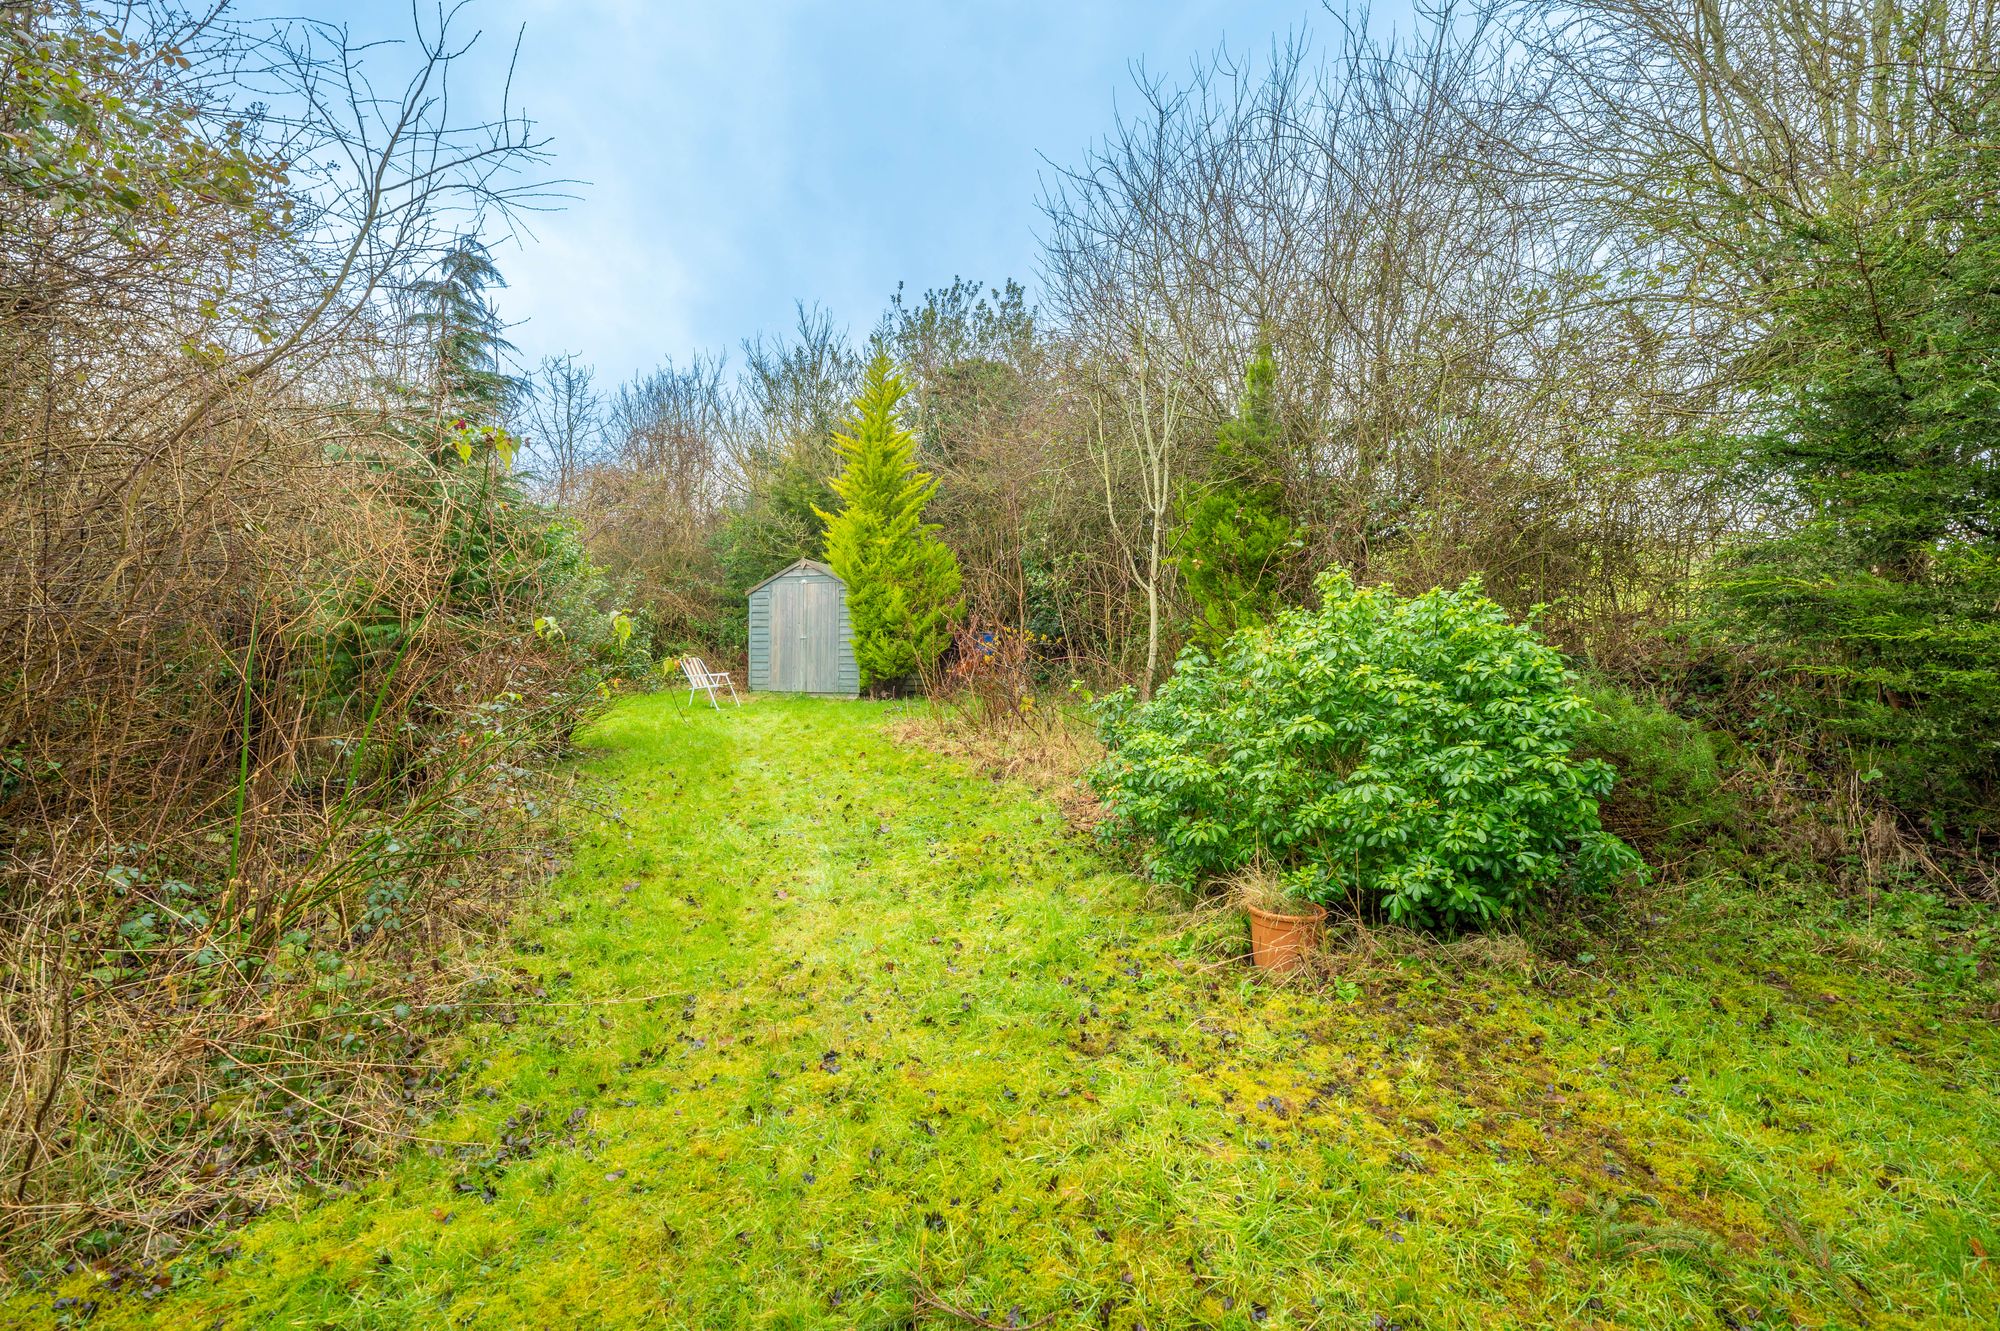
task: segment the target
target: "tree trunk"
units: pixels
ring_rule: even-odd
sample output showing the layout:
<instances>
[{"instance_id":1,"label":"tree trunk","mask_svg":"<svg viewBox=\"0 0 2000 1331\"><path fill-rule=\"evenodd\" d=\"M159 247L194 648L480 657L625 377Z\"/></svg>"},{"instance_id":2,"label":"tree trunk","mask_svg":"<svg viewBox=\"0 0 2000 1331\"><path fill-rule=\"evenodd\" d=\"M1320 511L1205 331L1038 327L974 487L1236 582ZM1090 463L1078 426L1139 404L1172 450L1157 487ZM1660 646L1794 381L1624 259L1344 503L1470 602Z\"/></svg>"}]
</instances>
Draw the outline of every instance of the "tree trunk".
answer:
<instances>
[{"instance_id":1,"label":"tree trunk","mask_svg":"<svg viewBox=\"0 0 2000 1331\"><path fill-rule=\"evenodd\" d=\"M1159 625L1160 514L1156 513L1152 525L1146 586L1148 617L1147 659L1141 686L1141 700L1151 700L1157 668Z\"/></svg>"}]
</instances>

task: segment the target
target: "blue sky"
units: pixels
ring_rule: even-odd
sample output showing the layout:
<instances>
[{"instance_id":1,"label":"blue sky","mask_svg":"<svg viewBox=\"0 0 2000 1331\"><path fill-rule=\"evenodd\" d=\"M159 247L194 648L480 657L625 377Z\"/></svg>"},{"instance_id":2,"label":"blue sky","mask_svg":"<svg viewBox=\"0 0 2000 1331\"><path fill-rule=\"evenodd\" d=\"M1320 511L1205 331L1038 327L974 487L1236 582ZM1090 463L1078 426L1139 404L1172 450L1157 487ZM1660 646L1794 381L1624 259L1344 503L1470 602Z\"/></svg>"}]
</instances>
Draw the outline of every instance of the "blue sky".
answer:
<instances>
[{"instance_id":1,"label":"blue sky","mask_svg":"<svg viewBox=\"0 0 2000 1331\"><path fill-rule=\"evenodd\" d=\"M598 367L606 384L699 349L734 351L741 337L789 328L796 299L820 302L857 335L869 329L899 280L915 292L964 274L992 284L1013 275L1034 290L1042 158L1071 165L1112 125L1115 106L1132 107L1132 62L1175 77L1226 40L1232 51L1266 52L1274 36L1306 23L1321 32L1332 24L1318 0L991 0L984 3L805 0L479 0L460 21L483 30L479 64L498 69L522 24L526 28L514 97L553 139L555 174L585 181L562 212L531 219L535 237L495 253L511 287L498 298L524 359L573 350ZM409 0L239 0L238 14L301 13L346 20L358 37L400 35L409 27Z\"/></svg>"}]
</instances>

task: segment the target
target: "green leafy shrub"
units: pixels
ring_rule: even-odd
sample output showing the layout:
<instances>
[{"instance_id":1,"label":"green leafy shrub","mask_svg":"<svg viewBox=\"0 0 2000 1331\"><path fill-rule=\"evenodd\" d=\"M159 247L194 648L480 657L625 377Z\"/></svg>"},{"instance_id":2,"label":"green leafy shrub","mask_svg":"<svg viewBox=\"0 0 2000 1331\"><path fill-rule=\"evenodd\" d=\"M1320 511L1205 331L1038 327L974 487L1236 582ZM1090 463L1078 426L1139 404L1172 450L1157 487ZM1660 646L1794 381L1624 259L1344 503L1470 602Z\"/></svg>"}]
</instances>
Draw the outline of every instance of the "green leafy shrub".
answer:
<instances>
[{"instance_id":1,"label":"green leafy shrub","mask_svg":"<svg viewBox=\"0 0 2000 1331\"><path fill-rule=\"evenodd\" d=\"M1320 576L1318 610L1281 612L1268 630L1249 630L1224 641L1215 660L1190 649L1151 703L1139 704L1129 690L1106 699L1099 716L1108 756L1091 777L1121 827L1150 843L1152 868L1167 879L1197 886L1261 858L1312 899L1378 909L1394 920L1455 931L1510 916L1554 886L1593 890L1643 866L1629 846L1600 827L1597 800L1613 783L1609 764L1573 756L1577 732L1593 715L1558 654L1480 593L1476 582L1407 599L1332 571Z\"/></svg>"},{"instance_id":2,"label":"green leafy shrub","mask_svg":"<svg viewBox=\"0 0 2000 1331\"><path fill-rule=\"evenodd\" d=\"M1659 704L1606 683L1585 690L1591 709L1576 731L1576 752L1608 762L1617 774L1614 786L1602 801L1602 821L1620 836L1648 852L1679 853L1736 836L1741 809L1725 783L1716 737L1697 723Z\"/></svg>"}]
</instances>

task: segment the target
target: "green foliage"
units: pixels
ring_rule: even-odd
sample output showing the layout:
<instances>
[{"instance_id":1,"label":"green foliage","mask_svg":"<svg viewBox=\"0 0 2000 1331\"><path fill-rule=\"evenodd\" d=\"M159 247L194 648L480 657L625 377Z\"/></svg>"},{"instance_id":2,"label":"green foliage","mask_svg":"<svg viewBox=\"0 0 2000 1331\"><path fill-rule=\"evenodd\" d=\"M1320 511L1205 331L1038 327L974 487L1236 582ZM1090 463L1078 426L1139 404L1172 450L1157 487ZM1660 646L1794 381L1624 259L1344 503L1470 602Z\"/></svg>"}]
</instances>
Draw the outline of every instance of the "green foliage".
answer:
<instances>
[{"instance_id":1,"label":"green foliage","mask_svg":"<svg viewBox=\"0 0 2000 1331\"><path fill-rule=\"evenodd\" d=\"M2000 465L2000 389L1995 386L1993 348L2000 343L2000 228L1989 204L2000 184L2000 162L1984 145L1994 127L1968 112L1967 137L1873 168L1818 213L1794 220L1768 249L1773 331L1761 350L1760 386L1771 407L1766 429L1736 440L1742 477L1779 525L1773 535L1741 543L1713 578L1717 622L1730 638L1817 685L1827 726L1863 749L1857 765L1883 769L1891 797L1938 828L2000 829Z\"/></svg>"},{"instance_id":2,"label":"green foliage","mask_svg":"<svg viewBox=\"0 0 2000 1331\"><path fill-rule=\"evenodd\" d=\"M706 552L715 573L706 585L690 570L675 587L677 602L699 607L684 617L674 641L661 647L698 653L715 645L742 652L747 646L746 592L778 569L804 558L825 560L826 525L821 512L839 503L824 474L823 440L796 440L785 450L762 458L752 483L706 535Z\"/></svg>"},{"instance_id":3,"label":"green foliage","mask_svg":"<svg viewBox=\"0 0 2000 1331\"><path fill-rule=\"evenodd\" d=\"M1741 808L1725 785L1715 737L1698 724L1658 704L1609 685L1595 685L1584 692L1591 709L1576 730L1576 752L1608 762L1616 772L1616 783L1602 801L1602 820L1622 838L1646 851L1670 854L1722 845L1739 837Z\"/></svg>"},{"instance_id":4,"label":"green foliage","mask_svg":"<svg viewBox=\"0 0 2000 1331\"><path fill-rule=\"evenodd\" d=\"M330 587L306 582L299 592L314 608L302 621L313 626L321 674L311 687L330 714L366 704L416 634L451 629L472 634L519 632L542 644L547 673L541 682L554 695L578 702L600 693L609 679L634 677L648 666L647 638L631 615L613 616L614 591L570 523L531 498L511 464L518 448L505 429L458 419L436 428L428 419L405 417L398 423L407 451L383 463L395 472L403 516L449 559L442 585L419 621L397 597L393 584L369 575L333 577Z\"/></svg>"},{"instance_id":5,"label":"green foliage","mask_svg":"<svg viewBox=\"0 0 2000 1331\"><path fill-rule=\"evenodd\" d=\"M1219 428L1215 453L1217 479L1184 505L1177 545L1180 571L1195 608L1194 641L1210 649L1241 628L1260 622L1278 607L1281 563L1303 545L1302 536L1282 510L1283 490L1279 480L1285 444L1276 409L1274 356L1268 342L1261 344L1246 371L1244 393L1236 416Z\"/></svg>"},{"instance_id":6,"label":"green foliage","mask_svg":"<svg viewBox=\"0 0 2000 1331\"><path fill-rule=\"evenodd\" d=\"M791 455L772 465L756 491L722 521L714 538L715 555L729 582L740 593L763 579L773 570L802 558L824 559L826 527L821 511L838 503L834 493L806 456Z\"/></svg>"},{"instance_id":7,"label":"green foliage","mask_svg":"<svg viewBox=\"0 0 2000 1331\"><path fill-rule=\"evenodd\" d=\"M582 538L573 525L541 506L523 501L504 510L514 522L509 536L521 574L515 595L521 618L531 610L542 627L537 634L531 621L528 632L545 642L561 646L564 669L573 673L563 684L572 695L602 694L610 684L639 678L651 664L646 616L616 604L606 575L589 557ZM580 710L573 722L585 719Z\"/></svg>"},{"instance_id":8,"label":"green foliage","mask_svg":"<svg viewBox=\"0 0 2000 1331\"><path fill-rule=\"evenodd\" d=\"M912 381L912 404L904 416L919 436L919 455L961 465L992 442L992 432L1027 404L1032 381L1027 368L1038 363L1045 348L1038 342L1036 317L1023 288L1013 280L986 291L978 281L960 277L945 288L926 290L919 301L907 302L899 287L882 321L887 348Z\"/></svg>"},{"instance_id":9,"label":"green foliage","mask_svg":"<svg viewBox=\"0 0 2000 1331\"><path fill-rule=\"evenodd\" d=\"M834 443L844 468L830 485L844 506L836 513L825 513L827 562L846 583L856 659L864 684L898 680L932 664L948 644L951 624L960 611L960 572L954 554L935 537L936 527L923 522L923 508L936 487L934 479L916 468L913 434L902 426L898 410L907 389L885 353L878 353L868 365L854 411Z\"/></svg>"},{"instance_id":10,"label":"green foliage","mask_svg":"<svg viewBox=\"0 0 2000 1331\"><path fill-rule=\"evenodd\" d=\"M1642 867L1634 851L1599 825L1597 800L1613 783L1609 765L1572 754L1579 729L1592 714L1559 655L1481 594L1476 583L1405 599L1332 570L1318 579L1319 609L1282 611L1269 630L1252 629L1226 640L1215 660L1192 648L1152 701L1138 706L1129 690L1106 699L1100 720L1109 755L1091 778L1123 827L1151 841L1154 869L1169 880L1197 885L1260 859L1284 872L1295 889L1324 902L1357 902L1409 923L1454 930L1505 919L1558 885L1591 891Z\"/></svg>"},{"instance_id":11,"label":"green foliage","mask_svg":"<svg viewBox=\"0 0 2000 1331\"><path fill-rule=\"evenodd\" d=\"M0 9L0 184L62 210L93 214L109 222L121 239L133 240L135 226L161 226L168 219L204 206L221 205L249 223L252 234L267 234L289 217L291 203L276 192L287 180L283 163L252 149L242 121L219 125L204 119L203 107L185 97L181 77L193 64L180 46L146 44L95 15L45 0L31 0Z\"/></svg>"},{"instance_id":12,"label":"green foliage","mask_svg":"<svg viewBox=\"0 0 2000 1331\"><path fill-rule=\"evenodd\" d=\"M500 368L502 355L513 347L501 334L501 321L485 295L489 287L506 285L486 246L473 234L462 236L440 259L435 275L413 284L413 292L421 306L413 321L426 335L433 359L431 389L439 405L439 414L452 414L476 424L489 424L498 418L517 382Z\"/></svg>"}]
</instances>

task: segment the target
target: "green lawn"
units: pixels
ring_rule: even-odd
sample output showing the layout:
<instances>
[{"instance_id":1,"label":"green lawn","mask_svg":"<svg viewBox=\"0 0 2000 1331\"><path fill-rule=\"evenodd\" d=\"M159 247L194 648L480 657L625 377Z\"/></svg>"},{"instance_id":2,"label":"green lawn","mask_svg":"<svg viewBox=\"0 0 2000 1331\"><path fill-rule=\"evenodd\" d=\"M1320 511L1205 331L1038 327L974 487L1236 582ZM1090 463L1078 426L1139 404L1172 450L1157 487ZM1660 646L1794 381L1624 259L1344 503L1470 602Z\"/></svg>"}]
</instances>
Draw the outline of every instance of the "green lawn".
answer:
<instances>
[{"instance_id":1,"label":"green lawn","mask_svg":"<svg viewBox=\"0 0 2000 1331\"><path fill-rule=\"evenodd\" d=\"M2000 1039L1964 989L1946 994L1892 963L1907 921L1716 885L1632 906L1633 931L1579 967L1391 943L1336 988L1274 987L1228 959L1223 926L1176 909L1073 837L1034 795L887 739L877 705L761 699L739 711L684 713L665 695L626 701L587 738L620 817L582 820L574 866L515 927L516 962L549 998L472 1035L463 1109L425 1130L438 1140L365 1188L264 1218L179 1260L171 1290L150 1300L96 1288L88 1273L16 1297L14 1318L46 1325L57 1297L98 1301L92 1324L206 1327L1063 1327L2000 1326L2000 1284L1981 1252L2000 1254Z\"/></svg>"}]
</instances>

